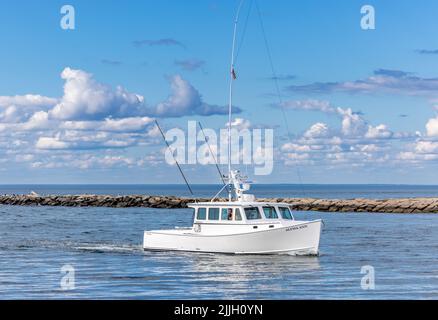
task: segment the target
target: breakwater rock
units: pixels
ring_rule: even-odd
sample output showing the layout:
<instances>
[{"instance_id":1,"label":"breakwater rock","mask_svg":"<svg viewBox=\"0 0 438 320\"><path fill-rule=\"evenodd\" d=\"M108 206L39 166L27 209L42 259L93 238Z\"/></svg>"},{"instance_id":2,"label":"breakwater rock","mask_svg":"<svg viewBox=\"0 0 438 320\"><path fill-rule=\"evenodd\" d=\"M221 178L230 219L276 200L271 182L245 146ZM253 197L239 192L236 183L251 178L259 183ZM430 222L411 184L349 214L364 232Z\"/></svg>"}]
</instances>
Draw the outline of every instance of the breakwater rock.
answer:
<instances>
[{"instance_id":1,"label":"breakwater rock","mask_svg":"<svg viewBox=\"0 0 438 320\"><path fill-rule=\"evenodd\" d=\"M129 207L172 208L185 208L190 203L197 201L209 201L210 199L178 197L172 196L127 195L122 196L106 195L48 195L42 196L34 193L27 195L0 195L0 205L50 206L63 206L72 207L85 206L122 208ZM438 198L411 198L389 199L326 199L304 198L259 198L258 201L277 202L282 202L289 203L292 209L302 211L352 212L375 212L398 213L438 213Z\"/></svg>"}]
</instances>

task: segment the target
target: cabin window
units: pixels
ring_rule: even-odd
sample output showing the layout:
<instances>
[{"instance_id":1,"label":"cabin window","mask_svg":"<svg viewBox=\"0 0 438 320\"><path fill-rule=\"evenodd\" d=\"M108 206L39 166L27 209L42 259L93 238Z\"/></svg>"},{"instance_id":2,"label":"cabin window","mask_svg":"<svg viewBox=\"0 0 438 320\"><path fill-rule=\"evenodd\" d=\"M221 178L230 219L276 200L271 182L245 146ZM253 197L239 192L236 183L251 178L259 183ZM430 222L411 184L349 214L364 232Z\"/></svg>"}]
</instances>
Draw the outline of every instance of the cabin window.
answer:
<instances>
[{"instance_id":1,"label":"cabin window","mask_svg":"<svg viewBox=\"0 0 438 320\"><path fill-rule=\"evenodd\" d=\"M209 208L208 213L208 220L219 220L219 208Z\"/></svg>"},{"instance_id":2,"label":"cabin window","mask_svg":"<svg viewBox=\"0 0 438 320\"><path fill-rule=\"evenodd\" d=\"M293 218L289 208L287 207L279 207L279 210L283 219L290 220L294 219Z\"/></svg>"},{"instance_id":3,"label":"cabin window","mask_svg":"<svg viewBox=\"0 0 438 320\"><path fill-rule=\"evenodd\" d=\"M197 215L197 220L205 220L206 218L206 208L198 208Z\"/></svg>"},{"instance_id":4,"label":"cabin window","mask_svg":"<svg viewBox=\"0 0 438 320\"><path fill-rule=\"evenodd\" d=\"M250 220L261 219L261 216L258 207L247 207L249 208L244 208L245 213L247 220Z\"/></svg>"},{"instance_id":5,"label":"cabin window","mask_svg":"<svg viewBox=\"0 0 438 320\"><path fill-rule=\"evenodd\" d=\"M221 215L221 220L227 221L225 220L232 221L233 219L233 209L231 208L222 208Z\"/></svg>"},{"instance_id":6,"label":"cabin window","mask_svg":"<svg viewBox=\"0 0 438 320\"><path fill-rule=\"evenodd\" d=\"M235 210L235 220L237 221L241 221L242 219L241 212L240 214L240 210L241 209L237 208Z\"/></svg>"},{"instance_id":7,"label":"cabin window","mask_svg":"<svg viewBox=\"0 0 438 320\"><path fill-rule=\"evenodd\" d=\"M221 220L228 220L228 212L227 208L222 208L221 211Z\"/></svg>"},{"instance_id":8,"label":"cabin window","mask_svg":"<svg viewBox=\"0 0 438 320\"><path fill-rule=\"evenodd\" d=\"M263 211L266 218L267 219L278 219L278 216L274 207L263 207Z\"/></svg>"}]
</instances>

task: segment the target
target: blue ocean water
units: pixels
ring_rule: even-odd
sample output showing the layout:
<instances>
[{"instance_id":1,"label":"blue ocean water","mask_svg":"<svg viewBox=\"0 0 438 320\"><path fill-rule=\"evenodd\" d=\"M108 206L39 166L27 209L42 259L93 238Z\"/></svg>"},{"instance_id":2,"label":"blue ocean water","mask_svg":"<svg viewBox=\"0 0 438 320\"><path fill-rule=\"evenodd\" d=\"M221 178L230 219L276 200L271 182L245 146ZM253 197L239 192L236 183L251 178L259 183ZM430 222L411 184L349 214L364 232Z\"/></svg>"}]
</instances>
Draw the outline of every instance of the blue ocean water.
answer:
<instances>
[{"instance_id":1,"label":"blue ocean water","mask_svg":"<svg viewBox=\"0 0 438 320\"><path fill-rule=\"evenodd\" d=\"M113 298L128 299L328 299L438 299L438 215L430 214L407 215L397 214L295 212L296 219L324 219L325 225L322 233L320 257L266 256L241 256L217 254L154 252L144 252L141 246L143 230L169 228L191 225L191 211L186 209L108 208L79 208L0 206L0 299L53 299L80 298L103 299ZM302 196L342 198L371 197L375 198L396 197L438 196L438 186L306 186L302 187L284 185L276 186L262 185L255 188L257 196ZM0 186L0 193L27 193L33 190L39 193L162 194L188 195L185 186L98 186L72 186ZM65 291L61 285L66 274L60 270L68 264L74 271L74 289ZM365 290L361 285L364 270L373 270L375 289ZM195 186L195 192L202 196L210 196L217 189L213 186Z\"/></svg>"}]
</instances>

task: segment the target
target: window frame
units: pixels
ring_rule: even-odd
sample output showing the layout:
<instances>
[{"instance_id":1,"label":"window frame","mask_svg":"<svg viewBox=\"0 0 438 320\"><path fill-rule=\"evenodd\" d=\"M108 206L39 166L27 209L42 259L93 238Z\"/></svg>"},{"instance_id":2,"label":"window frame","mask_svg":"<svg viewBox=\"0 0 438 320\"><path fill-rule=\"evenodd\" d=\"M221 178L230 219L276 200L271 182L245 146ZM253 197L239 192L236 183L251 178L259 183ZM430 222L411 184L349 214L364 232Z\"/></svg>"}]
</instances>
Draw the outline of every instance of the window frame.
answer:
<instances>
[{"instance_id":1,"label":"window frame","mask_svg":"<svg viewBox=\"0 0 438 320\"><path fill-rule=\"evenodd\" d=\"M279 219L279 214L278 216L277 208L274 206L268 205L264 205L263 207L262 205L262 210L264 217L266 220L270 220ZM275 216L276 217L267 217L265 213L265 208L268 208L273 209Z\"/></svg>"},{"instance_id":2,"label":"window frame","mask_svg":"<svg viewBox=\"0 0 438 320\"><path fill-rule=\"evenodd\" d=\"M208 221L220 221L221 213L221 208L215 207L209 207L208 210L207 215ZM217 219L210 219L210 211L213 210L217 210Z\"/></svg>"},{"instance_id":3,"label":"window frame","mask_svg":"<svg viewBox=\"0 0 438 320\"><path fill-rule=\"evenodd\" d=\"M244 221L244 219L241 211L241 207L236 207L238 208L234 208L234 221ZM239 215L240 219L237 219L237 214ZM245 218L246 220L246 217Z\"/></svg>"},{"instance_id":4,"label":"window frame","mask_svg":"<svg viewBox=\"0 0 438 320\"><path fill-rule=\"evenodd\" d=\"M207 208L205 207L198 207L196 210L196 220L203 221L207 221ZM203 219L199 218L199 211L203 209L204 211L204 217Z\"/></svg>"},{"instance_id":5,"label":"window frame","mask_svg":"<svg viewBox=\"0 0 438 320\"><path fill-rule=\"evenodd\" d=\"M220 213L221 221L224 221L231 222L235 221L235 209L237 208L231 207L222 207ZM231 209L232 211L232 218L230 221L228 218L228 210ZM225 210L225 219L223 215L223 214Z\"/></svg>"},{"instance_id":6,"label":"window frame","mask_svg":"<svg viewBox=\"0 0 438 320\"><path fill-rule=\"evenodd\" d=\"M291 220L295 220L291 210L290 207L286 206L278 206L278 209L280 213L281 219L291 221ZM289 219L284 218L283 213L281 210L282 208L287 209L289 214L291 218Z\"/></svg>"},{"instance_id":7,"label":"window frame","mask_svg":"<svg viewBox=\"0 0 438 320\"><path fill-rule=\"evenodd\" d=\"M243 207L246 220L248 221L257 220L262 220L263 218L259 207L257 206L246 206L248 207ZM248 216L246 210L247 209L253 209L257 210L258 216L257 218L248 218Z\"/></svg>"}]
</instances>

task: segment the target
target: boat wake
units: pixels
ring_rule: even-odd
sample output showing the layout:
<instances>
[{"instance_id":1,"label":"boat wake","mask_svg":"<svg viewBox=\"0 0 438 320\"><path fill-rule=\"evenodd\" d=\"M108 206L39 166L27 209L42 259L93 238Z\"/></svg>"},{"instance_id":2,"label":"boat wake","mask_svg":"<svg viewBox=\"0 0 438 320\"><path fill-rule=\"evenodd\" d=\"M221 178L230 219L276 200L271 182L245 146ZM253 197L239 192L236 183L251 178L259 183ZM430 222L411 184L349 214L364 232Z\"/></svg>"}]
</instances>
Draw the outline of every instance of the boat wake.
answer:
<instances>
[{"instance_id":1,"label":"boat wake","mask_svg":"<svg viewBox=\"0 0 438 320\"><path fill-rule=\"evenodd\" d=\"M143 252L143 249L141 245L137 245L109 244L105 244L101 243L103 244L82 244L78 246L74 246L73 249L90 252L99 253L126 253Z\"/></svg>"},{"instance_id":2,"label":"boat wake","mask_svg":"<svg viewBox=\"0 0 438 320\"><path fill-rule=\"evenodd\" d=\"M55 250L59 249L66 250L66 249L92 252L101 253L111 252L112 253L126 253L143 252L142 246L140 244L102 243L78 242L62 241L33 240L35 241L28 241L16 243L3 244L0 248L0 250L15 250L44 249L50 249Z\"/></svg>"}]
</instances>

